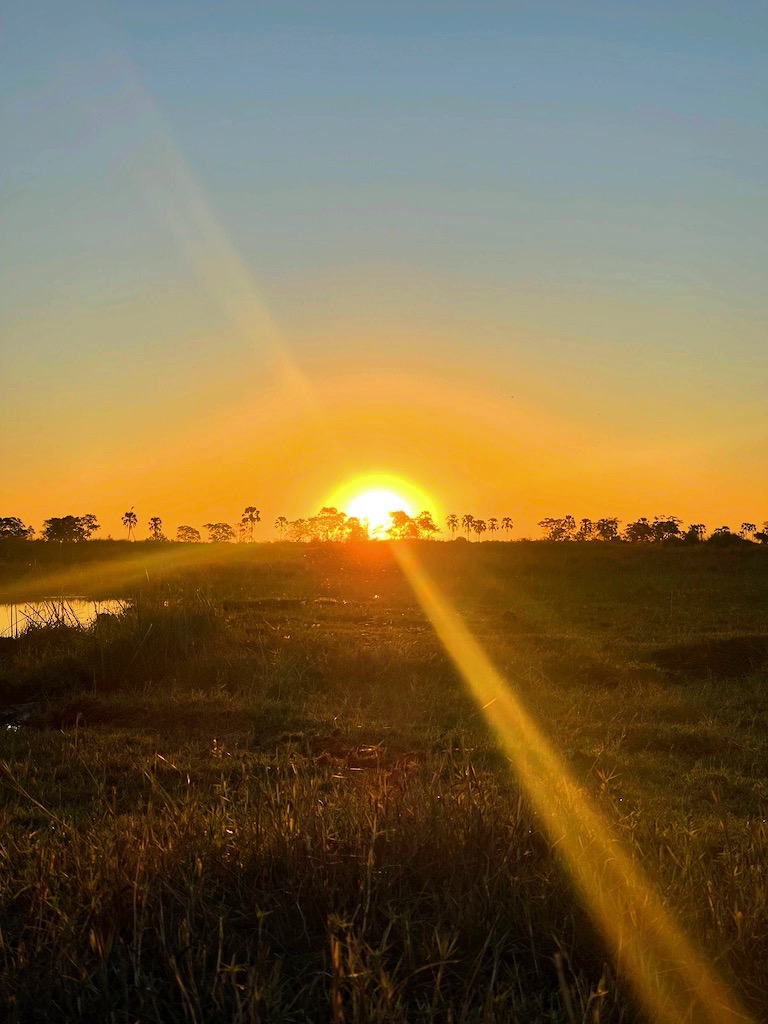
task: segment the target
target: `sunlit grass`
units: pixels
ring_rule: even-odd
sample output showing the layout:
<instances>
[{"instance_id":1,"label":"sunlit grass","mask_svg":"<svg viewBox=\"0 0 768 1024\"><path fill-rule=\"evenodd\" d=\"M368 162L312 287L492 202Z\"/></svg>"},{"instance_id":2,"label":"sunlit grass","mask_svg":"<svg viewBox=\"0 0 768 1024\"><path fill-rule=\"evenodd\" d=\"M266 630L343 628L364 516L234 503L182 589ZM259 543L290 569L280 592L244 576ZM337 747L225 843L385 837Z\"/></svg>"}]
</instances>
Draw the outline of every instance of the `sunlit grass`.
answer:
<instances>
[{"instance_id":1,"label":"sunlit grass","mask_svg":"<svg viewBox=\"0 0 768 1024\"><path fill-rule=\"evenodd\" d=\"M385 544L368 549L233 549L215 561L201 548L183 564L157 556L118 594L133 601L126 615L85 630L42 629L0 649L0 704L10 715L35 690L29 718L18 731L0 730L0 988L3 1020L308 1020L548 1021L645 1021L623 961L604 939L566 869L546 816L516 780L506 757ZM740 590L755 598L760 573L747 561L722 574L715 563L635 562L620 567L581 554L582 592L564 554L522 546L499 561L493 545L420 545L419 555L508 679L514 680L528 710L617 844L650 881L663 907L760 1019L768 978L765 729L768 707L762 669L724 682L658 666L652 652L719 631L717 601L731 610L731 635L759 631L752 608L736 609ZM650 579L632 631L594 625L627 588L627 573ZM672 588L692 608L686 631L679 612L657 616L657 600Z\"/></svg>"},{"instance_id":2,"label":"sunlit grass","mask_svg":"<svg viewBox=\"0 0 768 1024\"><path fill-rule=\"evenodd\" d=\"M543 821L589 909L607 939L615 957L627 973L653 1019L673 1024L688 1019L713 1023L749 1020L711 966L707 964L663 907L652 886L618 842L608 822L598 812L589 795L574 782L567 765L515 696L513 683L501 677L462 620L421 565L414 548L405 546L397 548L397 557L437 633L507 753L519 782Z\"/></svg>"}]
</instances>

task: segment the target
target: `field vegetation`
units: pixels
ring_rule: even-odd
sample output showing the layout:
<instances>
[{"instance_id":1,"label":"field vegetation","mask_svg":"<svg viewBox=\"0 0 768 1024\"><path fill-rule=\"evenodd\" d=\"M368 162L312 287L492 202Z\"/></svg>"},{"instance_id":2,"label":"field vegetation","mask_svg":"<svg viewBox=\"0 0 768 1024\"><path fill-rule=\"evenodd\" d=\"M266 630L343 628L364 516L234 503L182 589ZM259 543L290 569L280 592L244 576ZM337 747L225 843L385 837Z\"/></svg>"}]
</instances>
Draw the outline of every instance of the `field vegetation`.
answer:
<instances>
[{"instance_id":1,"label":"field vegetation","mask_svg":"<svg viewBox=\"0 0 768 1024\"><path fill-rule=\"evenodd\" d=\"M0 545L0 599L19 601L62 595L126 599L126 610L81 629L54 615L0 645L0 1018L13 1024L41 1021L207 1022L637 1022L649 1019L569 877L560 853L409 586L390 543L207 545L111 542L54 545L21 540ZM768 1018L768 547L755 545L419 542L411 547L610 825L611 834L636 860L668 910L757 1021Z\"/></svg>"}]
</instances>

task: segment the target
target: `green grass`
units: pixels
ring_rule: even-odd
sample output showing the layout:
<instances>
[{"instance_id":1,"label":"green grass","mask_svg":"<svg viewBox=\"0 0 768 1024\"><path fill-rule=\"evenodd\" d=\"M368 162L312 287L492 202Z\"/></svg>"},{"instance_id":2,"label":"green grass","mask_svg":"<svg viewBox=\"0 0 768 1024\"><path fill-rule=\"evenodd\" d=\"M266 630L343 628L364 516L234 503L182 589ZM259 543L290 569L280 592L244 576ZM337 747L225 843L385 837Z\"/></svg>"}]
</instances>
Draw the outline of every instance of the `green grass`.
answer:
<instances>
[{"instance_id":1,"label":"green grass","mask_svg":"<svg viewBox=\"0 0 768 1024\"><path fill-rule=\"evenodd\" d=\"M576 895L543 827L385 545L231 547L106 544L78 546L81 552L32 544L35 559L5 561L3 595L21 599L60 592L128 598L130 610L83 630L51 625L0 645L0 708L14 728L0 731L0 1018L13 1022L42 1021L419 1021L632 1022L645 1019ZM759 1020L768 1019L768 706L764 645L768 632L768 552L759 548L642 548L598 544L423 544L418 554L658 890L662 900Z\"/></svg>"}]
</instances>

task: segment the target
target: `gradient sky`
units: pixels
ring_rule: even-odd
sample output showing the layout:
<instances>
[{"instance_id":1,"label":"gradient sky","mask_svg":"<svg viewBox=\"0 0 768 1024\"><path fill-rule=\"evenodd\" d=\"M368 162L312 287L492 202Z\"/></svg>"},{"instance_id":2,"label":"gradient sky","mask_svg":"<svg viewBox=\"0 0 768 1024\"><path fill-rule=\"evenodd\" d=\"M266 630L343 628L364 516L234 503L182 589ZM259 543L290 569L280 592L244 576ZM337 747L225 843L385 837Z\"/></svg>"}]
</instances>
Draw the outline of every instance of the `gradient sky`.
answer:
<instances>
[{"instance_id":1,"label":"gradient sky","mask_svg":"<svg viewBox=\"0 0 768 1024\"><path fill-rule=\"evenodd\" d=\"M120 514L134 505L141 523L158 514L167 526L237 519L245 504L257 504L266 520L310 514L351 477L378 472L405 477L433 496L436 514L511 515L524 535L545 515L676 515L715 526L768 519L768 213L768 8L763 2L401 3L234 2L207 0L5 0L0 27L0 270L2 515L17 515L39 528L47 516L95 512L106 534L121 535Z\"/></svg>"}]
</instances>

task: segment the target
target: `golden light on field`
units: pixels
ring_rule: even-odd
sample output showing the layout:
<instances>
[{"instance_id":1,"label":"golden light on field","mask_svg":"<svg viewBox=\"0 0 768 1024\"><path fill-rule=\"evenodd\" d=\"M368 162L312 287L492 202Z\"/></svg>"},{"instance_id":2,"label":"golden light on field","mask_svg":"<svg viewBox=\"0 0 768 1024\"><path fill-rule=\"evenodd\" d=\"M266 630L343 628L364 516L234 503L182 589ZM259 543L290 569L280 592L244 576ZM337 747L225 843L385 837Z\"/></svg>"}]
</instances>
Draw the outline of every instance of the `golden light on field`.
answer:
<instances>
[{"instance_id":1,"label":"golden light on field","mask_svg":"<svg viewBox=\"0 0 768 1024\"><path fill-rule=\"evenodd\" d=\"M435 502L425 491L409 481L394 475L378 473L357 477L340 487L327 502L352 517L356 517L368 524L369 532L372 537L383 537L391 522L389 513L402 510L412 517L424 510L435 511Z\"/></svg>"},{"instance_id":2,"label":"golden light on field","mask_svg":"<svg viewBox=\"0 0 768 1024\"><path fill-rule=\"evenodd\" d=\"M660 1024L679 1024L684 1021L700 1024L748 1024L749 1019L713 966L709 965L679 928L629 852L623 849L611 826L588 795L573 779L567 766L515 697L512 685L500 675L468 629L457 611L439 590L420 563L414 548L396 548L395 554L417 598L511 762L517 778L547 830L586 906L610 945L620 969L625 972L652 1019Z\"/></svg>"}]
</instances>

